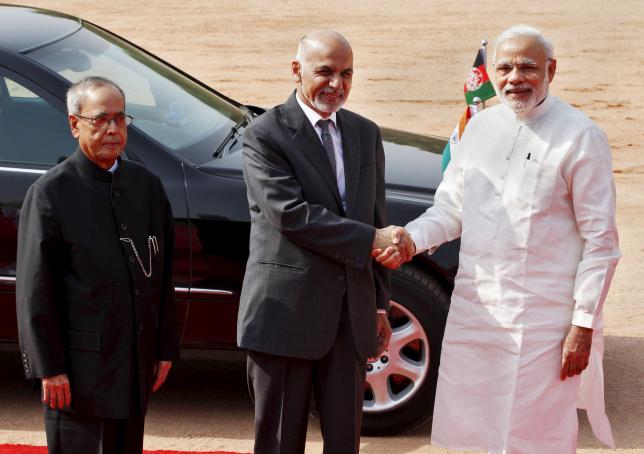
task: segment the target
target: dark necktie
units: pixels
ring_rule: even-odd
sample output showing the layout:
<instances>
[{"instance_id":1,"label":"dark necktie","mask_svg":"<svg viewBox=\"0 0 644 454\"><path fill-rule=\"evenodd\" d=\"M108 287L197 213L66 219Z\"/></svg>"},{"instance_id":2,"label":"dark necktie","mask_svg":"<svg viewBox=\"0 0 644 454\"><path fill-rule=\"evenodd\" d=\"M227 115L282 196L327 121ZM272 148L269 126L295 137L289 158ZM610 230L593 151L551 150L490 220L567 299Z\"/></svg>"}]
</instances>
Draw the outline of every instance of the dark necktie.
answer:
<instances>
[{"instance_id":1,"label":"dark necktie","mask_svg":"<svg viewBox=\"0 0 644 454\"><path fill-rule=\"evenodd\" d=\"M334 176L338 175L337 174L336 169L336 164L334 147L331 135L329 131L329 124L332 120L320 120L316 123L321 129L321 137L324 149L330 162L333 172Z\"/></svg>"}]
</instances>

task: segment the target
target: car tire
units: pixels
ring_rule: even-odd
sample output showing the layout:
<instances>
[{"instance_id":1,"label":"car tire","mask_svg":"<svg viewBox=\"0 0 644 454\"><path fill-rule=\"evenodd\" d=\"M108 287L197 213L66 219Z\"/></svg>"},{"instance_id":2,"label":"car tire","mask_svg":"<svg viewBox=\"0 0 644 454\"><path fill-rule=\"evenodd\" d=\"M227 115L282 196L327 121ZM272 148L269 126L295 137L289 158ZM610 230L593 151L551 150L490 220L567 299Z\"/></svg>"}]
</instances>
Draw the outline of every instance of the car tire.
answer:
<instances>
[{"instance_id":1,"label":"car tire","mask_svg":"<svg viewBox=\"0 0 644 454\"><path fill-rule=\"evenodd\" d=\"M389 347L382 356L368 366L362 429L363 435L387 435L409 430L430 418L433 410L442 340L450 301L450 293L438 280L412 264L408 264L391 273L391 306L389 317L393 332Z\"/></svg>"}]
</instances>

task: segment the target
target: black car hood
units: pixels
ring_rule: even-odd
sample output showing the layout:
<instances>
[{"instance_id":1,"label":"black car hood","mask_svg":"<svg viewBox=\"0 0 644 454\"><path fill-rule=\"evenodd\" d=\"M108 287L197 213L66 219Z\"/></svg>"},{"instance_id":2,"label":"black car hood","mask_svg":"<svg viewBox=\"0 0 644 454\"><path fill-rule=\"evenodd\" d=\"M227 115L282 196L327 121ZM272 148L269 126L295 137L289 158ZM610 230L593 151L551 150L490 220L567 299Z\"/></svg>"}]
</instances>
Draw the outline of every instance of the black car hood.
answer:
<instances>
[{"instance_id":1,"label":"black car hood","mask_svg":"<svg viewBox=\"0 0 644 454\"><path fill-rule=\"evenodd\" d=\"M386 159L386 176L387 190L414 193L432 196L442 178L441 167L441 161L442 151L448 139L438 137L421 135L393 129L381 128ZM242 161L242 152L236 152L199 166L202 171L223 177L238 178L243 178L241 171Z\"/></svg>"},{"instance_id":2,"label":"black car hood","mask_svg":"<svg viewBox=\"0 0 644 454\"><path fill-rule=\"evenodd\" d=\"M386 174L385 178L388 190L415 192L433 195L442 178L441 166L442 152L448 139L432 136L428 136L386 128L381 129L386 158Z\"/></svg>"}]
</instances>

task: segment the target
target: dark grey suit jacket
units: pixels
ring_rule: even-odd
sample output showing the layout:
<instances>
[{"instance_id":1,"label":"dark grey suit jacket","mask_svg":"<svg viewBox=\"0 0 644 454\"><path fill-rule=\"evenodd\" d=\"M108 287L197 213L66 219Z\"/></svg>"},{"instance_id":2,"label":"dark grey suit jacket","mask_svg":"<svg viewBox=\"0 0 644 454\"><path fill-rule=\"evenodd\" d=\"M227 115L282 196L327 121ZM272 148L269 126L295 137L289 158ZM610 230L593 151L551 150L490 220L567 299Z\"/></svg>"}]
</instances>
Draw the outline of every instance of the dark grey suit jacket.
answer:
<instances>
[{"instance_id":1,"label":"dark grey suit jacket","mask_svg":"<svg viewBox=\"0 0 644 454\"><path fill-rule=\"evenodd\" d=\"M251 219L250 253L243 285L238 320L238 343L240 347L276 355L309 359L319 359L330 350L335 339L343 302L346 296L357 354L363 359L376 353L377 346L376 325L377 308L387 309L389 305L389 279L387 270L376 263L369 255L376 228L383 227L385 218L384 155L380 133L376 124L354 113L341 109L336 116L342 139L345 171L347 208L344 212L333 172L320 140L298 103L294 92L286 103L266 112L249 126L244 135L244 168Z\"/></svg>"}]
</instances>

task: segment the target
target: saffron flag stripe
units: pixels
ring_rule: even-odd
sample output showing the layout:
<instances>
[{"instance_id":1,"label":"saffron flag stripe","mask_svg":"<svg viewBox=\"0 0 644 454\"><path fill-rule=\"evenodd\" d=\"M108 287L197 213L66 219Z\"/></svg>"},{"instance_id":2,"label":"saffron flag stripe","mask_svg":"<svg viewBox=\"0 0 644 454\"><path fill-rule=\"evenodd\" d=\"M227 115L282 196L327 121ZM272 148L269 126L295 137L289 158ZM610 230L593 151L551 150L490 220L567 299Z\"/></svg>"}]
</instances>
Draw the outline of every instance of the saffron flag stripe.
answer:
<instances>
[{"instance_id":1,"label":"saffron flag stripe","mask_svg":"<svg viewBox=\"0 0 644 454\"><path fill-rule=\"evenodd\" d=\"M451 160L451 156L452 146L456 145L459 142L467 123L471 117L471 110L468 105L463 113L460 118L452 134L443 151L441 163L442 171L444 173L448 165Z\"/></svg>"}]
</instances>

